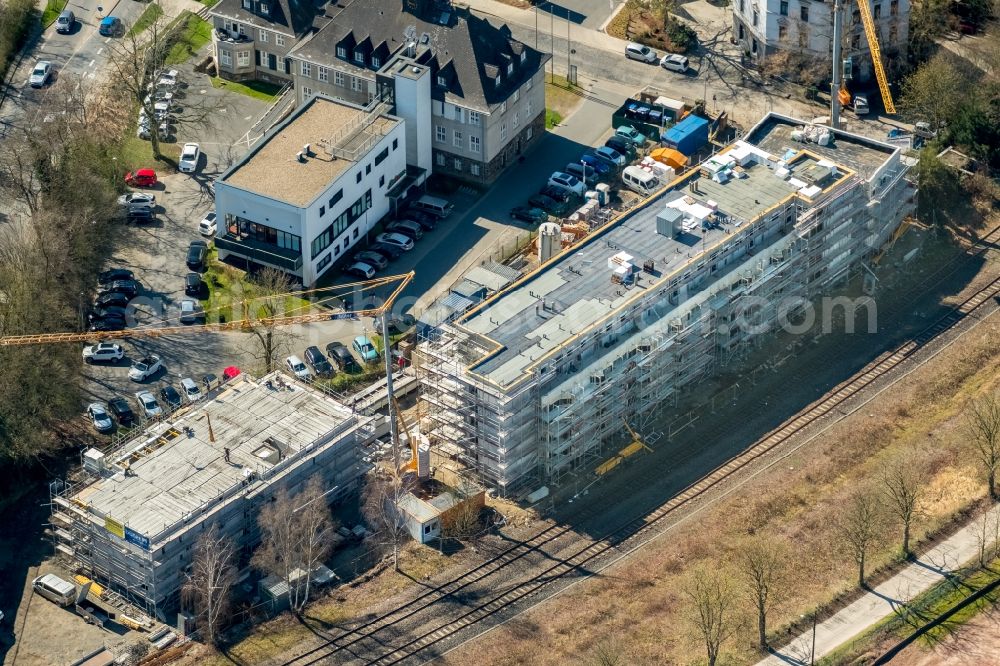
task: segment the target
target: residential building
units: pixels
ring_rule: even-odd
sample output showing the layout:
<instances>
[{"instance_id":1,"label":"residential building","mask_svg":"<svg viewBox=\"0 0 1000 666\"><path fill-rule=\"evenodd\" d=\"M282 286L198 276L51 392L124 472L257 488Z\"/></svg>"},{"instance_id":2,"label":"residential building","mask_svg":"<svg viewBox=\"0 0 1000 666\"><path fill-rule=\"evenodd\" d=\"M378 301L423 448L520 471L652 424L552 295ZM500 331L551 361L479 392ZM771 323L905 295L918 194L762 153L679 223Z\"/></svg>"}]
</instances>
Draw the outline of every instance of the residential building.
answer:
<instances>
[{"instance_id":1,"label":"residential building","mask_svg":"<svg viewBox=\"0 0 1000 666\"><path fill-rule=\"evenodd\" d=\"M360 461L359 450L385 431L383 418L364 416L315 389L277 372L256 379L242 373L199 402L182 408L108 451L87 450L82 471L70 482L52 482L52 521L57 550L72 568L124 596L151 615L170 623L199 536L214 525L236 545L239 569L246 568L252 552L261 539L257 518L260 509L281 488L295 495L317 474L328 493L324 498L331 503L355 489L368 467Z\"/></svg>"},{"instance_id":2,"label":"residential building","mask_svg":"<svg viewBox=\"0 0 1000 666\"><path fill-rule=\"evenodd\" d=\"M423 0L347 0L327 9L332 16L324 26L300 42L289 54L298 103L303 103L317 93L363 105L379 99L395 106L397 115L405 115L399 107L407 107L423 119L414 132L431 137L432 171L479 183L490 183L544 132L544 65L550 57L514 39L506 26L498 27L465 9ZM399 75L408 65L427 70L427 80L417 83Z\"/></svg>"},{"instance_id":3,"label":"residential building","mask_svg":"<svg viewBox=\"0 0 1000 666\"><path fill-rule=\"evenodd\" d=\"M216 213L219 225L215 243L220 259L279 268L310 286L340 257L367 235L376 223L389 212L394 201L405 195L414 179L407 174L405 126L403 120L388 113L388 105L379 103L368 108L315 95L272 129L215 182Z\"/></svg>"},{"instance_id":4,"label":"residential building","mask_svg":"<svg viewBox=\"0 0 1000 666\"><path fill-rule=\"evenodd\" d=\"M287 60L288 53L303 37L326 22L324 3L305 0L222 0L209 11L213 27L213 54L218 74L223 78L233 80L261 80L279 84L291 81L291 63Z\"/></svg>"},{"instance_id":5,"label":"residential building","mask_svg":"<svg viewBox=\"0 0 1000 666\"><path fill-rule=\"evenodd\" d=\"M745 54L755 61L760 62L779 52L810 56L828 64L831 60L834 4L807 0L733 0L732 5L734 35L743 48ZM902 64L906 54L910 7L910 0L871 0L870 5L885 68L891 72L894 61ZM841 7L843 32L842 53L845 59L850 58L852 70L849 74L860 82L874 79L874 72L865 34L856 0L845 0Z\"/></svg>"},{"instance_id":6,"label":"residential building","mask_svg":"<svg viewBox=\"0 0 1000 666\"><path fill-rule=\"evenodd\" d=\"M803 122L770 113L742 139L674 181L643 205L617 218L454 320L424 329L412 359L421 383L421 429L440 455L456 459L504 495L519 495L577 472L590 474L616 443L628 441L623 419L640 430L658 421L685 388L724 367L735 368L767 331L801 313L816 299L844 282L886 244L903 219L915 206L915 190L906 177L909 167L896 147L853 134L816 127L803 131ZM802 143L808 135L824 143Z\"/></svg>"}]
</instances>

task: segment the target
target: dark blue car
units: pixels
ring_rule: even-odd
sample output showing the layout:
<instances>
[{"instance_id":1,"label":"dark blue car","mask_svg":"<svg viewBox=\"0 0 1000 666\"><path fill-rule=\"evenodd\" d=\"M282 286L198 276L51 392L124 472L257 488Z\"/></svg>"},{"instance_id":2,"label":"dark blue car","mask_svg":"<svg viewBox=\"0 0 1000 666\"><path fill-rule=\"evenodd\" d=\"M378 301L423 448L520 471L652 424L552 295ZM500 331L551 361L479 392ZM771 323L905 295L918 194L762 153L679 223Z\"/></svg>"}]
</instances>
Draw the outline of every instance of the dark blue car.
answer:
<instances>
[{"instance_id":1,"label":"dark blue car","mask_svg":"<svg viewBox=\"0 0 1000 666\"><path fill-rule=\"evenodd\" d=\"M584 163L589 167L593 168L599 176L602 176L610 173L612 169L611 165L606 161L601 159L590 153L587 153L580 157L580 161Z\"/></svg>"},{"instance_id":2,"label":"dark blue car","mask_svg":"<svg viewBox=\"0 0 1000 666\"><path fill-rule=\"evenodd\" d=\"M107 16L99 23L99 34L103 36L117 36L125 30L121 20L119 18L112 16Z\"/></svg>"}]
</instances>

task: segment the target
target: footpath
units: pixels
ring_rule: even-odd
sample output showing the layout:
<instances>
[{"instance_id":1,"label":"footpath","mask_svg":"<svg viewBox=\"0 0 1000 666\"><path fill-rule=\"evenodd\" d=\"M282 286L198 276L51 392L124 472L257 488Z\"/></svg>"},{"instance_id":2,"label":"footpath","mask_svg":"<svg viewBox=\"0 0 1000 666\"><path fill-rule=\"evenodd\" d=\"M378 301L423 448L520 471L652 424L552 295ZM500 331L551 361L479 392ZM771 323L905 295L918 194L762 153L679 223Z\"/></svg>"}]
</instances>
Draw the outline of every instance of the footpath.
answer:
<instances>
[{"instance_id":1,"label":"footpath","mask_svg":"<svg viewBox=\"0 0 1000 666\"><path fill-rule=\"evenodd\" d=\"M815 632L815 660L820 659L848 640L861 633L883 618L896 612L922 593L952 575L964 564L977 558L979 551L976 524L982 517L971 521L953 535L921 555L903 570L823 622L817 624ZM809 664L813 645L812 627L759 663L758 666L802 665ZM1000 513L1000 504L989 510L990 519L995 520Z\"/></svg>"}]
</instances>

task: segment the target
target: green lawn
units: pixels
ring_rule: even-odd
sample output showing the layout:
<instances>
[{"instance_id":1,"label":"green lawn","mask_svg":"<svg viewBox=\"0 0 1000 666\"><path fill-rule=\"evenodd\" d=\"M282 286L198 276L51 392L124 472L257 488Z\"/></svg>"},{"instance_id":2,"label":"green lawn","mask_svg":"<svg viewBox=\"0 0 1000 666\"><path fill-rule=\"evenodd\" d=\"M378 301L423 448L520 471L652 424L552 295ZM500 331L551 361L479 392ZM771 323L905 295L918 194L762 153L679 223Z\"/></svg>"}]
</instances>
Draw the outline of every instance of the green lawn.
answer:
<instances>
[{"instance_id":1,"label":"green lawn","mask_svg":"<svg viewBox=\"0 0 1000 666\"><path fill-rule=\"evenodd\" d=\"M562 120L562 116L558 113L550 109L546 109L545 118L545 123L546 129L551 129L559 124Z\"/></svg>"},{"instance_id":2,"label":"green lawn","mask_svg":"<svg viewBox=\"0 0 1000 666\"><path fill-rule=\"evenodd\" d=\"M158 4L149 4L132 27L128 32L128 36L137 35L152 25L158 19L162 16L164 12Z\"/></svg>"},{"instance_id":3,"label":"green lawn","mask_svg":"<svg viewBox=\"0 0 1000 666\"><path fill-rule=\"evenodd\" d=\"M206 262L207 269L203 275L203 281L208 290L207 296L199 301L206 315L206 323L217 323L242 318L242 312L233 312L234 294L234 288L239 288L240 280L237 270L222 263L217 260L217 251L213 244L209 251Z\"/></svg>"},{"instance_id":4,"label":"green lawn","mask_svg":"<svg viewBox=\"0 0 1000 666\"><path fill-rule=\"evenodd\" d=\"M136 136L136 126L134 122L129 128L128 134L122 143L120 157L122 164L122 172L139 168L157 168L158 164L153 156L151 141L140 139ZM166 160L176 163L180 154L180 146L176 143L166 143L160 142L160 151Z\"/></svg>"},{"instance_id":5,"label":"green lawn","mask_svg":"<svg viewBox=\"0 0 1000 666\"><path fill-rule=\"evenodd\" d=\"M197 1L210 8L215 6L219 1L220 0L199 0Z\"/></svg>"},{"instance_id":6,"label":"green lawn","mask_svg":"<svg viewBox=\"0 0 1000 666\"><path fill-rule=\"evenodd\" d=\"M274 101L281 86L264 82L256 81L238 82L228 81L218 77L211 78L213 87L249 96L266 102L270 102Z\"/></svg>"},{"instance_id":7,"label":"green lawn","mask_svg":"<svg viewBox=\"0 0 1000 666\"><path fill-rule=\"evenodd\" d=\"M47 0L47 3L42 15L42 28L46 29L55 22L61 12L65 9L68 0Z\"/></svg>"},{"instance_id":8,"label":"green lawn","mask_svg":"<svg viewBox=\"0 0 1000 666\"><path fill-rule=\"evenodd\" d=\"M384 367L381 361L371 364L365 368L361 372L353 373L348 373L338 372L333 378L317 380L317 384L336 392L344 392L358 385L363 384L372 383L380 377L384 377Z\"/></svg>"},{"instance_id":9,"label":"green lawn","mask_svg":"<svg viewBox=\"0 0 1000 666\"><path fill-rule=\"evenodd\" d=\"M211 24L190 12L184 11L180 18L183 25L177 40L168 52L165 58L165 64L170 65L182 63L192 56L211 40Z\"/></svg>"}]
</instances>

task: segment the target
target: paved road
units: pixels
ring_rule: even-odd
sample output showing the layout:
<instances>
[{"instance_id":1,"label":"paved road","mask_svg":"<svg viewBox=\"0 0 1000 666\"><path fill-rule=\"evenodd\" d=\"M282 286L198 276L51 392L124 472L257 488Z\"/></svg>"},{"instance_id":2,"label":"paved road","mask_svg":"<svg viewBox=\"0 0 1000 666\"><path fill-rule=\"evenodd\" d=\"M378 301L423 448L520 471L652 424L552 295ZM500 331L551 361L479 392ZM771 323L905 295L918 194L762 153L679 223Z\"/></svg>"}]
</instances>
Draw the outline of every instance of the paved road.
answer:
<instances>
[{"instance_id":1,"label":"paved road","mask_svg":"<svg viewBox=\"0 0 1000 666\"><path fill-rule=\"evenodd\" d=\"M918 595L949 577L965 564L978 557L977 524L980 518L971 520L965 527L918 558L899 573L816 627L815 644L815 658L819 659L885 617L901 611ZM784 664L808 665L813 645L811 629L767 658L759 662L757 666L780 666ZM990 509L991 521L1000 518L1000 505Z\"/></svg>"}]
</instances>

